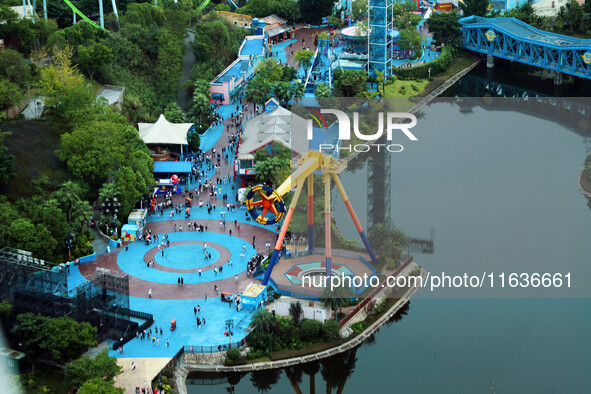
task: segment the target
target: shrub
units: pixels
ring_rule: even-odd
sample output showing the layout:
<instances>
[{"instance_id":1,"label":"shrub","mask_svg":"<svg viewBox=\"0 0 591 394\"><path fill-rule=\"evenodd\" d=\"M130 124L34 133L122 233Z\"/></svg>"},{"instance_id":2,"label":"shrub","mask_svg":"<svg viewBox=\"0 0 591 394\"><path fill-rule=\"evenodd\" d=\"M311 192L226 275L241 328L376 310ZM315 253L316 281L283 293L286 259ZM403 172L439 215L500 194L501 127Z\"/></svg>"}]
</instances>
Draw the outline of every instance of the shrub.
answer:
<instances>
[{"instance_id":1,"label":"shrub","mask_svg":"<svg viewBox=\"0 0 591 394\"><path fill-rule=\"evenodd\" d=\"M238 349L234 348L230 349L226 352L226 361L232 363L237 361L240 357L240 352Z\"/></svg>"},{"instance_id":2,"label":"shrub","mask_svg":"<svg viewBox=\"0 0 591 394\"><path fill-rule=\"evenodd\" d=\"M428 78L429 74L429 68L431 68L431 75L437 75L437 74L445 71L451 64L453 60L453 56L450 48L446 46L442 48L442 52L440 56L434 60L426 63L422 65L411 68L397 69L393 70L400 79L405 79Z\"/></svg>"},{"instance_id":3,"label":"shrub","mask_svg":"<svg viewBox=\"0 0 591 394\"><path fill-rule=\"evenodd\" d=\"M414 85L411 85L411 87L414 91L418 92L419 90L419 89L416 85L412 84Z\"/></svg>"},{"instance_id":4,"label":"shrub","mask_svg":"<svg viewBox=\"0 0 591 394\"><path fill-rule=\"evenodd\" d=\"M321 331L322 327L322 323L316 320L304 319L301 325L301 331L302 339L307 340L312 340L317 339Z\"/></svg>"},{"instance_id":5,"label":"shrub","mask_svg":"<svg viewBox=\"0 0 591 394\"><path fill-rule=\"evenodd\" d=\"M325 322L322 328L323 333L325 338L331 341L339 338L340 336L340 327L338 323L334 320L327 320L329 321Z\"/></svg>"},{"instance_id":6,"label":"shrub","mask_svg":"<svg viewBox=\"0 0 591 394\"><path fill-rule=\"evenodd\" d=\"M247 357L249 360L259 358L267 355L267 354L264 350L258 349L260 350L254 350L250 352L247 356ZM233 350L235 349L230 349Z\"/></svg>"},{"instance_id":7,"label":"shrub","mask_svg":"<svg viewBox=\"0 0 591 394\"><path fill-rule=\"evenodd\" d=\"M358 334L362 332L365 327L365 323L364 321L360 321L351 325L351 329L354 330L352 331Z\"/></svg>"}]
</instances>

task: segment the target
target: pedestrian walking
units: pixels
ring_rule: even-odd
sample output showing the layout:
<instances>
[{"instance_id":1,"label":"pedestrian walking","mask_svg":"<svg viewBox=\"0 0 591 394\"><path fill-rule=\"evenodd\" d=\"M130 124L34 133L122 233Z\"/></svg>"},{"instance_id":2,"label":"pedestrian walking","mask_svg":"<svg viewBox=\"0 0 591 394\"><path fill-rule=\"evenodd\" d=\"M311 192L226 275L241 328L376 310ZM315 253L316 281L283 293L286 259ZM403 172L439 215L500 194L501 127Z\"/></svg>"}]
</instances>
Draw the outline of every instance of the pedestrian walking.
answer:
<instances>
[{"instance_id":1,"label":"pedestrian walking","mask_svg":"<svg viewBox=\"0 0 591 394\"><path fill-rule=\"evenodd\" d=\"M195 317L197 313L197 309L195 306L194 308L194 313Z\"/></svg>"},{"instance_id":2,"label":"pedestrian walking","mask_svg":"<svg viewBox=\"0 0 591 394\"><path fill-rule=\"evenodd\" d=\"M148 293L149 298L152 298L152 290L153 289L149 288Z\"/></svg>"},{"instance_id":3,"label":"pedestrian walking","mask_svg":"<svg viewBox=\"0 0 591 394\"><path fill-rule=\"evenodd\" d=\"M135 362L132 362L131 367L132 372L135 372L136 366Z\"/></svg>"}]
</instances>

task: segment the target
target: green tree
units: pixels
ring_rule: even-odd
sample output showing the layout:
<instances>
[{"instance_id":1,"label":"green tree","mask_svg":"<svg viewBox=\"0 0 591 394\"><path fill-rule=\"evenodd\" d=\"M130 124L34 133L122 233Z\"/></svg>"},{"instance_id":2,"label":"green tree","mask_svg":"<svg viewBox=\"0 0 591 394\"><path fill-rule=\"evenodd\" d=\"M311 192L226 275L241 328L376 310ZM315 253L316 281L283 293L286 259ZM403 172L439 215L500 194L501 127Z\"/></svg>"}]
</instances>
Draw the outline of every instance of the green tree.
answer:
<instances>
[{"instance_id":1,"label":"green tree","mask_svg":"<svg viewBox=\"0 0 591 394\"><path fill-rule=\"evenodd\" d=\"M310 50L304 49L300 49L302 50L297 51L294 56L294 59L300 67L303 67L307 74L309 68L311 64L312 59L314 55L314 52Z\"/></svg>"},{"instance_id":2,"label":"green tree","mask_svg":"<svg viewBox=\"0 0 591 394\"><path fill-rule=\"evenodd\" d=\"M217 4L214 8L215 11L224 11L228 12L232 10L231 9L229 5L225 4Z\"/></svg>"},{"instance_id":3,"label":"green tree","mask_svg":"<svg viewBox=\"0 0 591 394\"><path fill-rule=\"evenodd\" d=\"M299 20L301 16L300 7L297 0L274 0L272 3L273 8L273 12L286 19L288 23L293 25Z\"/></svg>"},{"instance_id":4,"label":"green tree","mask_svg":"<svg viewBox=\"0 0 591 394\"><path fill-rule=\"evenodd\" d=\"M114 168L118 168L125 163L129 152L126 148L123 136L119 127L111 122L98 120L94 120L78 126L72 132L63 134L57 156L67 164L69 170L75 175L91 181L93 186L99 184L109 176Z\"/></svg>"},{"instance_id":5,"label":"green tree","mask_svg":"<svg viewBox=\"0 0 591 394\"><path fill-rule=\"evenodd\" d=\"M122 394L126 391L122 388L115 387L114 381L105 381L97 377L86 381L81 387L77 394L95 394L99 393L104 394Z\"/></svg>"},{"instance_id":6,"label":"green tree","mask_svg":"<svg viewBox=\"0 0 591 394\"><path fill-rule=\"evenodd\" d=\"M333 341L339 338L340 338L340 326L338 322L334 320L329 320L324 323L324 324L322 328L323 334L326 339L330 341Z\"/></svg>"},{"instance_id":7,"label":"green tree","mask_svg":"<svg viewBox=\"0 0 591 394\"><path fill-rule=\"evenodd\" d=\"M24 98L26 88L32 81L31 68L27 66L24 57L18 52L10 49L6 49L0 52L0 109L8 107L17 104L20 100Z\"/></svg>"},{"instance_id":8,"label":"green tree","mask_svg":"<svg viewBox=\"0 0 591 394\"><path fill-rule=\"evenodd\" d=\"M283 64L283 72L282 81L286 81L290 82L295 80L297 77L297 71L295 68L291 67L287 64Z\"/></svg>"},{"instance_id":9,"label":"green tree","mask_svg":"<svg viewBox=\"0 0 591 394\"><path fill-rule=\"evenodd\" d=\"M302 339L307 341L311 341L316 340L320 336L322 329L322 323L316 320L310 319L303 319L301 326L301 331Z\"/></svg>"},{"instance_id":10,"label":"green tree","mask_svg":"<svg viewBox=\"0 0 591 394\"><path fill-rule=\"evenodd\" d=\"M23 346L22 349L32 366L33 372L35 371L35 366L38 360L38 356L40 352L43 341L42 333L45 325L49 320L49 318L38 314L26 313L17 315L15 325L11 332L18 336Z\"/></svg>"},{"instance_id":11,"label":"green tree","mask_svg":"<svg viewBox=\"0 0 591 394\"><path fill-rule=\"evenodd\" d=\"M103 44L95 42L91 40L89 43L83 46L81 45L77 47L77 53L76 60L80 66L85 71L87 76L92 80L95 74L95 73L103 67L109 64L113 59L113 51L107 46Z\"/></svg>"},{"instance_id":12,"label":"green tree","mask_svg":"<svg viewBox=\"0 0 591 394\"><path fill-rule=\"evenodd\" d=\"M273 84L273 94L279 101L281 106L286 106L289 101L293 96L293 91L291 87L291 82L277 82Z\"/></svg>"},{"instance_id":13,"label":"green tree","mask_svg":"<svg viewBox=\"0 0 591 394\"><path fill-rule=\"evenodd\" d=\"M65 375L65 381L69 387L76 388L80 388L86 381L96 377L106 381L111 381L123 371L122 367L117 364L116 358L108 356L108 350L106 349L102 351L93 359L87 356L82 357L66 364Z\"/></svg>"},{"instance_id":14,"label":"green tree","mask_svg":"<svg viewBox=\"0 0 591 394\"><path fill-rule=\"evenodd\" d=\"M277 59L270 57L272 58L268 58L258 66L257 71L257 77L262 78L272 83L282 81L283 77L284 67L278 63Z\"/></svg>"},{"instance_id":15,"label":"green tree","mask_svg":"<svg viewBox=\"0 0 591 394\"><path fill-rule=\"evenodd\" d=\"M305 93L305 88L304 84L298 81L295 81L291 86L291 95L295 102L297 103L300 99L304 97Z\"/></svg>"},{"instance_id":16,"label":"green tree","mask_svg":"<svg viewBox=\"0 0 591 394\"><path fill-rule=\"evenodd\" d=\"M562 21L563 25L568 28L572 34L575 30L578 30L582 23L584 14L583 9L579 4L577 0L570 0L566 5L561 7L558 14L558 19Z\"/></svg>"},{"instance_id":17,"label":"green tree","mask_svg":"<svg viewBox=\"0 0 591 394\"><path fill-rule=\"evenodd\" d=\"M289 313L295 326L298 326L303 316L303 309L301 303L298 301L294 302L291 302L289 308Z\"/></svg>"},{"instance_id":18,"label":"green tree","mask_svg":"<svg viewBox=\"0 0 591 394\"><path fill-rule=\"evenodd\" d=\"M332 89L328 86L330 85L326 84L323 83L321 84L316 85L314 95L315 93L315 97L319 98L330 97L332 96Z\"/></svg>"},{"instance_id":19,"label":"green tree","mask_svg":"<svg viewBox=\"0 0 591 394\"><path fill-rule=\"evenodd\" d=\"M14 171L14 167L13 163L14 157L10 152L8 148L5 143L5 138L13 135L9 132L0 132L0 184L5 184L11 181L16 175ZM0 92L1 94L1 87ZM0 83L1 86L1 80Z\"/></svg>"},{"instance_id":20,"label":"green tree","mask_svg":"<svg viewBox=\"0 0 591 394\"><path fill-rule=\"evenodd\" d=\"M189 147L192 151L196 152L199 149L200 145L200 137L199 133L195 132L191 133L189 133L188 144L189 142Z\"/></svg>"},{"instance_id":21,"label":"green tree","mask_svg":"<svg viewBox=\"0 0 591 394\"><path fill-rule=\"evenodd\" d=\"M413 12L416 11L416 3L411 0L407 0L403 3L397 2L393 4L393 13L394 25L400 30L408 28L415 28L421 20L421 16Z\"/></svg>"},{"instance_id":22,"label":"green tree","mask_svg":"<svg viewBox=\"0 0 591 394\"><path fill-rule=\"evenodd\" d=\"M2 301L1 303L0 301L0 320L3 324L7 323L12 313L13 305L6 301Z\"/></svg>"},{"instance_id":23,"label":"green tree","mask_svg":"<svg viewBox=\"0 0 591 394\"><path fill-rule=\"evenodd\" d=\"M397 228L390 229L388 226L382 223L377 223L369 229L368 238L370 243L374 249L380 256L393 263L396 263L400 258L409 244L409 237Z\"/></svg>"},{"instance_id":24,"label":"green tree","mask_svg":"<svg viewBox=\"0 0 591 394\"><path fill-rule=\"evenodd\" d=\"M342 97L354 97L367 90L367 80L368 76L366 71L362 70L343 70L338 69L335 71L334 82L335 88Z\"/></svg>"},{"instance_id":25,"label":"green tree","mask_svg":"<svg viewBox=\"0 0 591 394\"><path fill-rule=\"evenodd\" d=\"M81 200L82 188L80 184L74 181L68 180L61 184L58 190L55 195L61 206L65 211L67 215L67 221L71 223L74 216L74 211L75 207Z\"/></svg>"},{"instance_id":26,"label":"green tree","mask_svg":"<svg viewBox=\"0 0 591 394\"><path fill-rule=\"evenodd\" d=\"M211 109L209 97L209 94L204 94L197 90L195 90L193 94L192 100L191 111L191 119L196 123L203 126L210 113Z\"/></svg>"},{"instance_id":27,"label":"green tree","mask_svg":"<svg viewBox=\"0 0 591 394\"><path fill-rule=\"evenodd\" d=\"M263 105L269 100L271 87L269 82L258 76L249 81L245 89L245 98L246 102Z\"/></svg>"},{"instance_id":28,"label":"green tree","mask_svg":"<svg viewBox=\"0 0 591 394\"><path fill-rule=\"evenodd\" d=\"M364 0L354 0L352 3L351 12L351 16L354 20L358 20L361 19L367 15L368 7L368 2Z\"/></svg>"},{"instance_id":29,"label":"green tree","mask_svg":"<svg viewBox=\"0 0 591 394\"><path fill-rule=\"evenodd\" d=\"M338 320L338 315L335 311L341 312L343 306L347 305L353 297L353 293L351 289L343 286L339 286L332 289L329 286L324 289L321 301L325 307L329 308L335 312L336 319Z\"/></svg>"},{"instance_id":30,"label":"green tree","mask_svg":"<svg viewBox=\"0 0 591 394\"><path fill-rule=\"evenodd\" d=\"M43 325L43 329L41 333L42 339L40 347L51 352L52 357L57 361L63 362L72 360L80 356L87 348L96 344L95 337L97 333L97 328L86 322L79 323L69 317L60 317L47 320Z\"/></svg>"},{"instance_id":31,"label":"green tree","mask_svg":"<svg viewBox=\"0 0 591 394\"><path fill-rule=\"evenodd\" d=\"M263 161L256 161L255 164L256 177L257 181L266 184L277 184L282 182L291 174L290 161L287 159L283 159L276 156L272 156Z\"/></svg>"},{"instance_id":32,"label":"green tree","mask_svg":"<svg viewBox=\"0 0 591 394\"><path fill-rule=\"evenodd\" d=\"M330 0L300 0L299 3L301 16L303 23L308 23L314 25L319 25L323 17L331 15L334 3L334 1Z\"/></svg>"},{"instance_id":33,"label":"green tree","mask_svg":"<svg viewBox=\"0 0 591 394\"><path fill-rule=\"evenodd\" d=\"M41 69L41 92L45 99L45 104L48 109L52 111L60 118L67 122L80 117L95 101L94 93L88 87L84 85L84 79L72 63L72 49L69 45L64 48L55 50L51 64Z\"/></svg>"},{"instance_id":34,"label":"green tree","mask_svg":"<svg viewBox=\"0 0 591 394\"><path fill-rule=\"evenodd\" d=\"M463 12L463 16L466 17L474 15L484 17L488 14L488 8L490 4L490 0L465 0L459 3L460 8Z\"/></svg>"},{"instance_id":35,"label":"green tree","mask_svg":"<svg viewBox=\"0 0 591 394\"><path fill-rule=\"evenodd\" d=\"M254 313L251 321L250 326L254 332L270 332L274 326L276 322L275 317L265 308L259 309Z\"/></svg>"},{"instance_id":36,"label":"green tree","mask_svg":"<svg viewBox=\"0 0 591 394\"><path fill-rule=\"evenodd\" d=\"M458 12L454 10L454 11L448 13L444 12L440 13L433 13L429 19L429 32L433 35L433 39L440 44L444 44L455 50L461 47L461 35L460 30L461 26L459 22L459 16Z\"/></svg>"},{"instance_id":37,"label":"green tree","mask_svg":"<svg viewBox=\"0 0 591 394\"><path fill-rule=\"evenodd\" d=\"M49 198L44 200L41 203L31 204L33 210L30 215L31 219L36 223L41 223L47 228L52 230L52 235L58 240L64 240L68 230L68 223L66 215L60 207L59 201L55 198Z\"/></svg>"},{"instance_id":38,"label":"green tree","mask_svg":"<svg viewBox=\"0 0 591 394\"><path fill-rule=\"evenodd\" d=\"M423 38L419 32L413 27L409 27L411 28L406 28L400 31L400 35L399 39L397 43L402 50L408 51L411 53L410 60L414 60L418 59L422 57L423 51Z\"/></svg>"},{"instance_id":39,"label":"green tree","mask_svg":"<svg viewBox=\"0 0 591 394\"><path fill-rule=\"evenodd\" d=\"M181 123L185 122L185 115L181 109L176 102L170 102L166 107L164 111L164 115L166 119L170 122L175 123Z\"/></svg>"},{"instance_id":40,"label":"green tree","mask_svg":"<svg viewBox=\"0 0 591 394\"><path fill-rule=\"evenodd\" d=\"M157 63L154 72L158 79L157 90L162 97L170 98L174 97L173 93L175 92L181 72L183 49L182 37L175 34L168 29L162 28L158 37L158 52Z\"/></svg>"},{"instance_id":41,"label":"green tree","mask_svg":"<svg viewBox=\"0 0 591 394\"><path fill-rule=\"evenodd\" d=\"M39 223L36 227L29 219L24 218L20 218L10 223L3 231L3 235L5 244L14 248L25 250L32 252L34 256L49 260L53 257L53 252L57 246L57 242L45 225Z\"/></svg>"}]
</instances>

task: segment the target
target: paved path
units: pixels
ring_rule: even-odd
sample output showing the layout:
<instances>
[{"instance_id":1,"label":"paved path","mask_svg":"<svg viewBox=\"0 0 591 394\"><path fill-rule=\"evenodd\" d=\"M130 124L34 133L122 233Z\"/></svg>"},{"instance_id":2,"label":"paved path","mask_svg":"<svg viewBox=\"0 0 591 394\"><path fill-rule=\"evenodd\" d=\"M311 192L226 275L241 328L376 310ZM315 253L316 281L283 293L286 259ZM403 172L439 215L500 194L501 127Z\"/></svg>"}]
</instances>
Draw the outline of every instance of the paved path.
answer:
<instances>
[{"instance_id":1,"label":"paved path","mask_svg":"<svg viewBox=\"0 0 591 394\"><path fill-rule=\"evenodd\" d=\"M183 44L185 48L185 52L182 61L182 74L178 84L177 93L177 103L179 107L185 110L188 110L191 100L190 96L185 85L190 79L192 69L195 63L195 58L192 45L194 40L195 35L193 31L187 29L187 37L185 37Z\"/></svg>"},{"instance_id":2,"label":"paved path","mask_svg":"<svg viewBox=\"0 0 591 394\"><path fill-rule=\"evenodd\" d=\"M170 358L137 358L133 359L125 358L116 360L118 364L123 367L123 373L115 378L115 386L124 388L126 394L135 394L135 387L146 388L151 388L151 381L166 365L170 360ZM136 367L135 371L132 371L132 362L135 362Z\"/></svg>"}]
</instances>

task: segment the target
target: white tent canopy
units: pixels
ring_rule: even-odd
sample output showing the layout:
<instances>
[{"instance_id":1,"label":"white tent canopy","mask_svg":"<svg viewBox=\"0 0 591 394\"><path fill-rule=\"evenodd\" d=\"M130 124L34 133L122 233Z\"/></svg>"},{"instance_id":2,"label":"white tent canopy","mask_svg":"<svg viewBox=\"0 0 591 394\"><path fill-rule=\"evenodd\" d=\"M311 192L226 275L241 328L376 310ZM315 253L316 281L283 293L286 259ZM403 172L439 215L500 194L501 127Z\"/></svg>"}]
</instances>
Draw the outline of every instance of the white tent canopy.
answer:
<instances>
[{"instance_id":1,"label":"white tent canopy","mask_svg":"<svg viewBox=\"0 0 591 394\"><path fill-rule=\"evenodd\" d=\"M138 123L140 138L147 144L159 144L182 145L188 145L187 138L187 132L193 124L191 123L172 123L166 120L162 113L156 123Z\"/></svg>"},{"instance_id":2,"label":"white tent canopy","mask_svg":"<svg viewBox=\"0 0 591 394\"><path fill-rule=\"evenodd\" d=\"M251 153L264 146L270 143L279 142L293 151L298 154L303 154L308 150L307 129L307 120L297 115L282 107L281 106L269 113L262 114L246 122L242 136L242 140L238 150L238 158L243 159L251 157Z\"/></svg>"}]
</instances>

